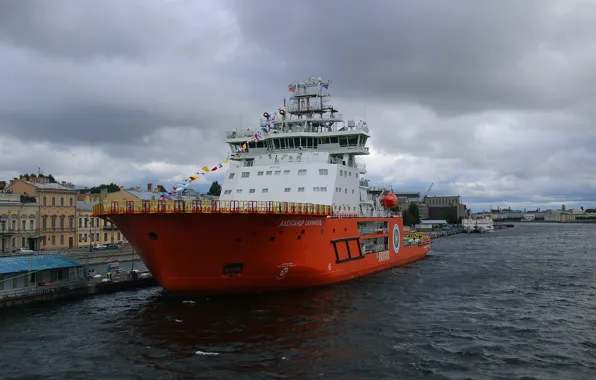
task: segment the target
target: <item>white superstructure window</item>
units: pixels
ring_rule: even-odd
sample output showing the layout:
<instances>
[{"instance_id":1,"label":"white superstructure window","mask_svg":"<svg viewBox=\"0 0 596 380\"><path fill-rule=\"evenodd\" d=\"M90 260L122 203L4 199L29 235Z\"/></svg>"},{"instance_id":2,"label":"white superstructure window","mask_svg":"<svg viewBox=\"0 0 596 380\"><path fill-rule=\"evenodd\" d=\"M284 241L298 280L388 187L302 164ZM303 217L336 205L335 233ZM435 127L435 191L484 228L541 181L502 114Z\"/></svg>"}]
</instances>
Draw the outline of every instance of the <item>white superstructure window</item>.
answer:
<instances>
[{"instance_id":1,"label":"white superstructure window","mask_svg":"<svg viewBox=\"0 0 596 380\"><path fill-rule=\"evenodd\" d=\"M289 175L290 174L290 170L284 170L283 174L285 175Z\"/></svg>"},{"instance_id":2,"label":"white superstructure window","mask_svg":"<svg viewBox=\"0 0 596 380\"><path fill-rule=\"evenodd\" d=\"M299 187L298 190L298 192L304 192L304 187Z\"/></svg>"},{"instance_id":3,"label":"white superstructure window","mask_svg":"<svg viewBox=\"0 0 596 380\"><path fill-rule=\"evenodd\" d=\"M340 176L343 176L343 170L340 170Z\"/></svg>"},{"instance_id":4,"label":"white superstructure window","mask_svg":"<svg viewBox=\"0 0 596 380\"><path fill-rule=\"evenodd\" d=\"M274 174L275 175L280 175L281 173L281 171L280 170L276 170Z\"/></svg>"},{"instance_id":5,"label":"white superstructure window","mask_svg":"<svg viewBox=\"0 0 596 380\"><path fill-rule=\"evenodd\" d=\"M266 174L267 176L272 175L272 171L266 171Z\"/></svg>"},{"instance_id":6,"label":"white superstructure window","mask_svg":"<svg viewBox=\"0 0 596 380\"><path fill-rule=\"evenodd\" d=\"M225 189L224 194L231 194L232 191L230 190L226 190Z\"/></svg>"},{"instance_id":7,"label":"white superstructure window","mask_svg":"<svg viewBox=\"0 0 596 380\"><path fill-rule=\"evenodd\" d=\"M302 170L298 170L298 175L306 175L307 170L305 169L300 169Z\"/></svg>"},{"instance_id":8,"label":"white superstructure window","mask_svg":"<svg viewBox=\"0 0 596 380\"><path fill-rule=\"evenodd\" d=\"M236 192L237 194L242 193L242 189L237 189Z\"/></svg>"},{"instance_id":9,"label":"white superstructure window","mask_svg":"<svg viewBox=\"0 0 596 380\"><path fill-rule=\"evenodd\" d=\"M249 193L255 193L255 189L249 189Z\"/></svg>"},{"instance_id":10,"label":"white superstructure window","mask_svg":"<svg viewBox=\"0 0 596 380\"><path fill-rule=\"evenodd\" d=\"M327 187L323 187L319 188L322 189L319 191L323 192L327 192Z\"/></svg>"},{"instance_id":11,"label":"white superstructure window","mask_svg":"<svg viewBox=\"0 0 596 380\"><path fill-rule=\"evenodd\" d=\"M268 193L268 188L263 188L262 191L262 193Z\"/></svg>"},{"instance_id":12,"label":"white superstructure window","mask_svg":"<svg viewBox=\"0 0 596 380\"><path fill-rule=\"evenodd\" d=\"M286 188L285 187L284 192L290 192L291 188Z\"/></svg>"},{"instance_id":13,"label":"white superstructure window","mask_svg":"<svg viewBox=\"0 0 596 380\"><path fill-rule=\"evenodd\" d=\"M319 169L319 174L322 175L328 175L328 169Z\"/></svg>"},{"instance_id":14,"label":"white superstructure window","mask_svg":"<svg viewBox=\"0 0 596 380\"><path fill-rule=\"evenodd\" d=\"M235 173L230 173L229 178L229 179L233 179L235 175Z\"/></svg>"},{"instance_id":15,"label":"white superstructure window","mask_svg":"<svg viewBox=\"0 0 596 380\"><path fill-rule=\"evenodd\" d=\"M259 176L263 176L264 172L262 171L260 171L256 174Z\"/></svg>"},{"instance_id":16,"label":"white superstructure window","mask_svg":"<svg viewBox=\"0 0 596 380\"><path fill-rule=\"evenodd\" d=\"M325 187L313 187L313 191L316 192L327 192L327 188Z\"/></svg>"},{"instance_id":17,"label":"white superstructure window","mask_svg":"<svg viewBox=\"0 0 596 380\"><path fill-rule=\"evenodd\" d=\"M244 178L248 178L250 174L250 172L242 172L242 173L241 177Z\"/></svg>"}]
</instances>

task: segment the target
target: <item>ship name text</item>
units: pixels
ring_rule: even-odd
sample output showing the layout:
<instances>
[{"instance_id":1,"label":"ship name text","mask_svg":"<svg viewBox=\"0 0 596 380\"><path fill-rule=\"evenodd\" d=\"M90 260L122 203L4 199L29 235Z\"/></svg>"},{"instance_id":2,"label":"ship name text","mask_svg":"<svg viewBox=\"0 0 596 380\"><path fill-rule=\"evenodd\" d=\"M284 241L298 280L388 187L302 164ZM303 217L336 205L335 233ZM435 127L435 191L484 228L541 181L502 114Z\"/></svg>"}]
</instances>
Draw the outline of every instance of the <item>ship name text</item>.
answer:
<instances>
[{"instance_id":1,"label":"ship name text","mask_svg":"<svg viewBox=\"0 0 596 380\"><path fill-rule=\"evenodd\" d=\"M312 226L320 226L323 224L321 219L317 220L282 220L279 226L282 227L291 227Z\"/></svg>"},{"instance_id":2,"label":"ship name text","mask_svg":"<svg viewBox=\"0 0 596 380\"><path fill-rule=\"evenodd\" d=\"M386 261L390 259L390 254L389 250L384 250L386 251L381 251L376 253L376 256L379 262L381 262Z\"/></svg>"}]
</instances>

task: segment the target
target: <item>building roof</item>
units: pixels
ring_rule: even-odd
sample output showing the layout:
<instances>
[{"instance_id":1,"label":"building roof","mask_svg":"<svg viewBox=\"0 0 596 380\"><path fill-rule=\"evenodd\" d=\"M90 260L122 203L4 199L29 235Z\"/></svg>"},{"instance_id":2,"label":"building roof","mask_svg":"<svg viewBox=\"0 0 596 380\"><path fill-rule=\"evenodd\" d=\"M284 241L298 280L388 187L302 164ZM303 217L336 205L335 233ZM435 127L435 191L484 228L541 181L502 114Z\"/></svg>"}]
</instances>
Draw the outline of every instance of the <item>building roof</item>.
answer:
<instances>
[{"instance_id":1,"label":"building roof","mask_svg":"<svg viewBox=\"0 0 596 380\"><path fill-rule=\"evenodd\" d=\"M95 202L91 201L87 203L84 201L77 201L77 205L76 206L78 210L83 211L92 211L93 206L99 203L100 202Z\"/></svg>"},{"instance_id":2,"label":"building roof","mask_svg":"<svg viewBox=\"0 0 596 380\"><path fill-rule=\"evenodd\" d=\"M12 256L0 257L0 274L4 274L55 269L77 267L82 266L74 260L63 256L35 255L29 256Z\"/></svg>"},{"instance_id":3,"label":"building roof","mask_svg":"<svg viewBox=\"0 0 596 380\"><path fill-rule=\"evenodd\" d=\"M141 200L159 200L161 195L161 193L157 193L144 191L139 192L139 191L128 189L124 190L134 196L135 196Z\"/></svg>"},{"instance_id":4,"label":"building roof","mask_svg":"<svg viewBox=\"0 0 596 380\"><path fill-rule=\"evenodd\" d=\"M34 186L39 189L56 190L76 191L75 189L68 187L62 185L58 183L39 183L35 182L25 181L25 182Z\"/></svg>"}]
</instances>

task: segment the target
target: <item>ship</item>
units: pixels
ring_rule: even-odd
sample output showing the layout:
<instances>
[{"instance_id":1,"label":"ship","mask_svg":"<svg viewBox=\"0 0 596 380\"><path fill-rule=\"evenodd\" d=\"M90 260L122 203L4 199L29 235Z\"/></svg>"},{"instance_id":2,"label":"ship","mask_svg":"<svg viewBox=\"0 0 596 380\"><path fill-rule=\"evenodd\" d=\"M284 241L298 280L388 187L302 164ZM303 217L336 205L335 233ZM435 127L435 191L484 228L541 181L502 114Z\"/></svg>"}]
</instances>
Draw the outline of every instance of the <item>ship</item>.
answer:
<instances>
[{"instance_id":1,"label":"ship","mask_svg":"<svg viewBox=\"0 0 596 380\"><path fill-rule=\"evenodd\" d=\"M344 120L343 116L331 103L331 95L328 90L331 81L313 77L303 81L296 81L288 86L291 95L278 110L275 118L266 112L254 128L226 131L226 142L230 147L233 160L224 175L219 200L168 199L164 200L102 202L94 207L94 215L112 222L132 245L156 280L167 293L221 294L277 291L330 285L417 261L424 258L432 248L430 236L410 236L404 228L398 199L389 186L371 186L365 176L367 169L358 157L371 154L367 145L370 135L366 121Z\"/></svg>"},{"instance_id":2,"label":"ship","mask_svg":"<svg viewBox=\"0 0 596 380\"><path fill-rule=\"evenodd\" d=\"M462 220L462 227L466 233L476 232L477 233L494 232L494 222L491 216L486 215L482 217L473 217L467 218Z\"/></svg>"}]
</instances>

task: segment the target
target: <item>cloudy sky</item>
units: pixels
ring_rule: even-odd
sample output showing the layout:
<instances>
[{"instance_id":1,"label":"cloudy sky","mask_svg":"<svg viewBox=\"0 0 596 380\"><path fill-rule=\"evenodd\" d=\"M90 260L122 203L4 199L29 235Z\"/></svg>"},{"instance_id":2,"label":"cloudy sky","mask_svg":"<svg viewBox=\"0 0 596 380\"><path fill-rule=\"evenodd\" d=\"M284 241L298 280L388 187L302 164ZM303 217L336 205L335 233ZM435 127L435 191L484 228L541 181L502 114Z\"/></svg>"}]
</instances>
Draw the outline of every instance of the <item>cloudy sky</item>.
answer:
<instances>
[{"instance_id":1,"label":"cloudy sky","mask_svg":"<svg viewBox=\"0 0 596 380\"><path fill-rule=\"evenodd\" d=\"M7 180L22 172L42 171L79 185L110 183L145 186L149 182L173 185L202 166L218 163L227 153L223 131L257 123L262 112L275 110L288 95L287 83L315 75L333 80L330 90L341 113L347 118L366 118L372 134L371 155L365 158L371 180L391 184L397 190L425 191L434 181L432 195L460 194L475 209L502 206L594 205L596 198L596 129L593 125L596 115L596 2L588 0L412 1L280 0L173 0L33 1L0 1L0 175Z\"/></svg>"}]
</instances>

